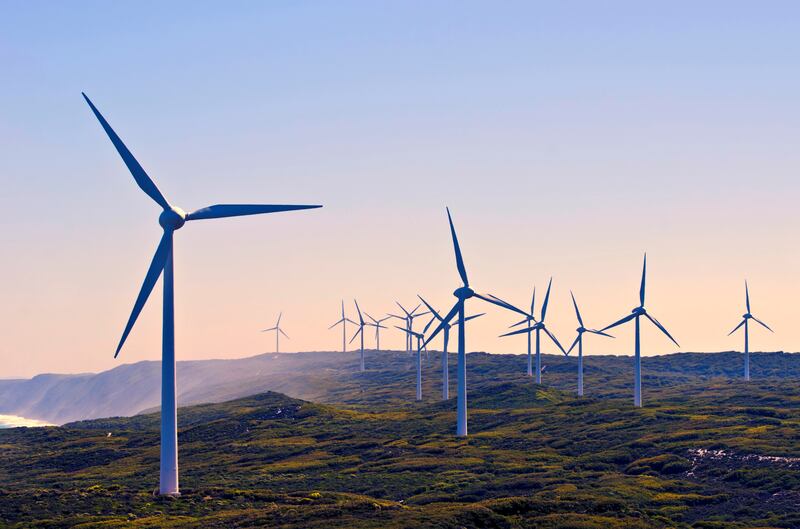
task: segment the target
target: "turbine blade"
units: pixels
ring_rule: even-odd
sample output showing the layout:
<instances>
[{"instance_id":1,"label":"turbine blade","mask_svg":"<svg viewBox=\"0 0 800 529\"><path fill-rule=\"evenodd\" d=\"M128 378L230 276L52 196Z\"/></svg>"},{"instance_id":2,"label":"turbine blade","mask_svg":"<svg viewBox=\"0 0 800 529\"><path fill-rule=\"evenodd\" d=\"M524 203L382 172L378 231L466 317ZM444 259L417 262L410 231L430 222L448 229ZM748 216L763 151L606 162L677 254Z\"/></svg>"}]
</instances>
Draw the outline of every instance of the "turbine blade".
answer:
<instances>
[{"instance_id":1,"label":"turbine blade","mask_svg":"<svg viewBox=\"0 0 800 529\"><path fill-rule=\"evenodd\" d=\"M544 322L545 320L547 308L549 301L549 297L551 289L552 282L552 278L551 276L548 286L543 304L541 314L541 321Z\"/></svg>"},{"instance_id":2,"label":"turbine blade","mask_svg":"<svg viewBox=\"0 0 800 529\"><path fill-rule=\"evenodd\" d=\"M603 328L599 331L605 331L629 321L636 317L636 316L637 315L632 313L619 320L618 321Z\"/></svg>"},{"instance_id":3,"label":"turbine blade","mask_svg":"<svg viewBox=\"0 0 800 529\"><path fill-rule=\"evenodd\" d=\"M435 319L442 321L442 317L440 315L425 299L418 295L418 297L424 304L428 309Z\"/></svg>"},{"instance_id":4,"label":"turbine blade","mask_svg":"<svg viewBox=\"0 0 800 529\"><path fill-rule=\"evenodd\" d=\"M579 332L577 336L577 337L567 351L567 353L565 354L569 355L569 354L578 343L579 342L581 338L581 334Z\"/></svg>"},{"instance_id":5,"label":"turbine blade","mask_svg":"<svg viewBox=\"0 0 800 529\"><path fill-rule=\"evenodd\" d=\"M378 322L378 320L377 320L370 315L370 314L365 311L364 314L370 319L371 319L374 324L377 324Z\"/></svg>"},{"instance_id":6,"label":"turbine blade","mask_svg":"<svg viewBox=\"0 0 800 529\"><path fill-rule=\"evenodd\" d=\"M748 285L746 280L745 279L746 295L746 308L748 313L750 313L751 310L750 307L749 290Z\"/></svg>"},{"instance_id":7,"label":"turbine blade","mask_svg":"<svg viewBox=\"0 0 800 529\"><path fill-rule=\"evenodd\" d=\"M504 337L521 334L529 333L535 331L535 328L531 327L526 327L526 328L513 331L501 335L498 337Z\"/></svg>"},{"instance_id":8,"label":"turbine blade","mask_svg":"<svg viewBox=\"0 0 800 529\"><path fill-rule=\"evenodd\" d=\"M752 319L756 321L756 322L760 324L764 327L772 332L774 332L768 325L753 316Z\"/></svg>"},{"instance_id":9,"label":"turbine blade","mask_svg":"<svg viewBox=\"0 0 800 529\"><path fill-rule=\"evenodd\" d=\"M592 329L586 329L586 331L591 333L607 337L614 338L616 337L601 331Z\"/></svg>"},{"instance_id":10,"label":"turbine blade","mask_svg":"<svg viewBox=\"0 0 800 529\"><path fill-rule=\"evenodd\" d=\"M363 327L358 326L360 327L358 329L348 343L352 343L357 336L363 331Z\"/></svg>"},{"instance_id":11,"label":"turbine blade","mask_svg":"<svg viewBox=\"0 0 800 529\"><path fill-rule=\"evenodd\" d=\"M465 317L465 322L482 316L486 314L487 313L480 313L478 314L477 314Z\"/></svg>"},{"instance_id":12,"label":"turbine blade","mask_svg":"<svg viewBox=\"0 0 800 529\"><path fill-rule=\"evenodd\" d=\"M517 327L518 326L526 323L529 321L535 321L535 319L531 318L526 318L509 326L509 328Z\"/></svg>"},{"instance_id":13,"label":"turbine blade","mask_svg":"<svg viewBox=\"0 0 800 529\"><path fill-rule=\"evenodd\" d=\"M581 327L585 327L575 299L574 294L570 291L577 318Z\"/></svg>"},{"instance_id":14,"label":"turbine blade","mask_svg":"<svg viewBox=\"0 0 800 529\"><path fill-rule=\"evenodd\" d=\"M155 284L162 272L172 248L172 231L165 231L158 245L133 308L130 316L116 350L114 357L116 358L123 346L126 340L149 296Z\"/></svg>"},{"instance_id":15,"label":"turbine blade","mask_svg":"<svg viewBox=\"0 0 800 529\"><path fill-rule=\"evenodd\" d=\"M354 299L354 301L357 311L359 317L360 325L362 326L364 325L364 321L359 306L357 302L358 301Z\"/></svg>"},{"instance_id":16,"label":"turbine blade","mask_svg":"<svg viewBox=\"0 0 800 529\"><path fill-rule=\"evenodd\" d=\"M542 328L545 332L555 344L562 352L563 354L567 355L567 353L564 349L563 347L554 335L545 327Z\"/></svg>"},{"instance_id":17,"label":"turbine blade","mask_svg":"<svg viewBox=\"0 0 800 529\"><path fill-rule=\"evenodd\" d=\"M81 93L105 131L137 183L141 189L165 210L170 209L170 205L152 180L105 119L86 95L87 94Z\"/></svg>"},{"instance_id":18,"label":"turbine blade","mask_svg":"<svg viewBox=\"0 0 800 529\"><path fill-rule=\"evenodd\" d=\"M744 319L727 335L729 336L731 335L741 327L744 325L746 320Z\"/></svg>"},{"instance_id":19,"label":"turbine blade","mask_svg":"<svg viewBox=\"0 0 800 529\"><path fill-rule=\"evenodd\" d=\"M344 322L346 320L343 318L333 324L328 328L329 330L332 329L338 325Z\"/></svg>"},{"instance_id":20,"label":"turbine blade","mask_svg":"<svg viewBox=\"0 0 800 529\"><path fill-rule=\"evenodd\" d=\"M419 304L411 311L410 316L420 315L425 313L416 314L416 311L420 308L421 304Z\"/></svg>"},{"instance_id":21,"label":"turbine blade","mask_svg":"<svg viewBox=\"0 0 800 529\"><path fill-rule=\"evenodd\" d=\"M533 292L531 302L530 312L531 316L533 316L535 309L535 301L536 289L534 285Z\"/></svg>"},{"instance_id":22,"label":"turbine blade","mask_svg":"<svg viewBox=\"0 0 800 529\"><path fill-rule=\"evenodd\" d=\"M436 321L441 321L439 320L438 320L436 315L432 315L432 316L423 329L423 333L427 332L432 323Z\"/></svg>"},{"instance_id":23,"label":"turbine blade","mask_svg":"<svg viewBox=\"0 0 800 529\"><path fill-rule=\"evenodd\" d=\"M244 204L217 204L197 210L188 214L185 220L196 220L221 218L260 214L318 208L323 207L320 205L266 205Z\"/></svg>"},{"instance_id":24,"label":"turbine blade","mask_svg":"<svg viewBox=\"0 0 800 529\"><path fill-rule=\"evenodd\" d=\"M458 241L457 236L452 220L449 208L446 208L455 254L456 262L459 274L463 282L464 286L470 286L465 268L461 251Z\"/></svg>"},{"instance_id":25,"label":"turbine blade","mask_svg":"<svg viewBox=\"0 0 800 529\"><path fill-rule=\"evenodd\" d=\"M459 300L447 314L429 337L424 342L423 346L427 346L428 343L444 328L448 325L449 321L455 317L463 300Z\"/></svg>"},{"instance_id":26,"label":"turbine blade","mask_svg":"<svg viewBox=\"0 0 800 529\"><path fill-rule=\"evenodd\" d=\"M527 313L510 305L503 301L493 297L487 296L482 295L478 293L474 293L474 297L485 301L490 303L515 312L518 312L527 317Z\"/></svg>"},{"instance_id":27,"label":"turbine blade","mask_svg":"<svg viewBox=\"0 0 800 529\"><path fill-rule=\"evenodd\" d=\"M499 302L507 309L518 313L528 318L529 314L508 302L492 294L488 294L488 296Z\"/></svg>"},{"instance_id":28,"label":"turbine blade","mask_svg":"<svg viewBox=\"0 0 800 529\"><path fill-rule=\"evenodd\" d=\"M670 334L662 324L654 317L647 313L645 313L645 316L663 332L669 339L679 347L681 346L678 343Z\"/></svg>"},{"instance_id":29,"label":"turbine blade","mask_svg":"<svg viewBox=\"0 0 800 529\"><path fill-rule=\"evenodd\" d=\"M283 312L279 313L279 316L277 320L276 327L279 326L280 320L281 322L282 313Z\"/></svg>"},{"instance_id":30,"label":"turbine blade","mask_svg":"<svg viewBox=\"0 0 800 529\"><path fill-rule=\"evenodd\" d=\"M643 269L641 282L640 289L640 306L644 307L645 299L646 273L646 254L645 252L643 264Z\"/></svg>"},{"instance_id":31,"label":"turbine blade","mask_svg":"<svg viewBox=\"0 0 800 529\"><path fill-rule=\"evenodd\" d=\"M274 328L270 328L261 330L261 332L267 332L277 330L277 327L272 327Z\"/></svg>"},{"instance_id":32,"label":"turbine blade","mask_svg":"<svg viewBox=\"0 0 800 529\"><path fill-rule=\"evenodd\" d=\"M352 324L357 325L358 325L358 323L349 319L350 318L345 318L345 322L346 321Z\"/></svg>"},{"instance_id":33,"label":"turbine blade","mask_svg":"<svg viewBox=\"0 0 800 529\"><path fill-rule=\"evenodd\" d=\"M396 301L395 303L397 304L406 315L406 316L410 316L410 314L400 303Z\"/></svg>"},{"instance_id":34,"label":"turbine blade","mask_svg":"<svg viewBox=\"0 0 800 529\"><path fill-rule=\"evenodd\" d=\"M279 332L288 339L290 339L290 338L282 329L278 329Z\"/></svg>"}]
</instances>

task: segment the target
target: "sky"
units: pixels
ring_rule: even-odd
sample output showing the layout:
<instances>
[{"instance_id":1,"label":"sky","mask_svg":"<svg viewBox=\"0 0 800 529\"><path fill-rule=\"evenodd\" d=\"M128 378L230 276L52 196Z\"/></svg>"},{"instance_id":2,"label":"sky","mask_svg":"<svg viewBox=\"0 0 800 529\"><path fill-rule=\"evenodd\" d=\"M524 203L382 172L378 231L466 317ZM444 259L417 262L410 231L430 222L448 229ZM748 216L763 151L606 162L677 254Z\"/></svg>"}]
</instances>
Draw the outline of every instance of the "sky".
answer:
<instances>
[{"instance_id":1,"label":"sky","mask_svg":"<svg viewBox=\"0 0 800 529\"><path fill-rule=\"evenodd\" d=\"M373 317L398 310L393 301L414 305L418 293L446 312L459 283L444 208L450 206L473 287L523 306L554 277L547 325L566 344L573 340L576 323L568 292L574 291L588 326L601 328L637 306L642 254L648 252L648 308L680 342L680 349L651 327L643 332L643 354L742 349L742 335L726 336L744 313L744 279L750 282L753 313L776 331L752 330L751 350L800 350L797 226L800 51L798 2L676 1L477 2L473 1L71 2L0 1L0 377L107 370L126 362L160 359L160 283L156 288L118 359L112 356L160 236L159 208L140 191L80 95L85 90L171 202L188 211L220 202L324 204L323 209L192 223L175 234L177 359L237 358L274 350L274 336L261 332L283 311L286 351L331 350L341 347L341 333L327 327L338 319L341 299L353 319L353 297ZM488 312L469 326L466 348L501 353L524 353L525 337L497 338L516 317L472 299L467 313ZM615 329L616 339L587 339L584 354L633 354L632 327ZM401 348L405 337L394 328L383 332L382 347Z\"/></svg>"}]
</instances>

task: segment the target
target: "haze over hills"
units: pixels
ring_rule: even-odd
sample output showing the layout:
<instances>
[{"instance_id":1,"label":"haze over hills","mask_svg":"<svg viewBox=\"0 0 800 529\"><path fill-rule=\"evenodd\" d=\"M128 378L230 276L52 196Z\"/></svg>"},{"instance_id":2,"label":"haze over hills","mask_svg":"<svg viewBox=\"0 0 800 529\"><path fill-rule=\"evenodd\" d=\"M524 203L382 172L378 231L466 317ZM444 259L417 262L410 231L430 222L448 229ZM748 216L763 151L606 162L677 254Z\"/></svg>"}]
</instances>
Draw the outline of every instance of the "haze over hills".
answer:
<instances>
[{"instance_id":1,"label":"haze over hills","mask_svg":"<svg viewBox=\"0 0 800 529\"><path fill-rule=\"evenodd\" d=\"M403 405L413 400L413 355L403 352L367 351L367 373L358 373L358 352L269 353L243 359L186 361L178 362L179 405L219 402L270 391L314 402L361 407L392 403ZM57 424L86 419L133 415L158 408L160 395L160 362L150 361L124 365L98 374L59 375L47 374L24 380L0 380L0 414L15 415ZM645 403L664 388L677 388L682 384L698 384L715 377L740 379L743 359L739 352L719 353L683 353L643 358ZM632 359L626 356L587 356L585 362L587 395L627 399L631 396ZM522 355L471 353L468 357L469 391L487 384L506 381L531 382L523 376L525 359ZM778 353L755 353L752 358L753 379L800 377L800 354ZM576 358L544 354L543 363L547 367L543 380L547 386L569 391L575 388ZM424 394L426 399L440 395L439 353L430 352L430 361L425 363ZM451 382L455 381L455 354L450 360Z\"/></svg>"}]
</instances>

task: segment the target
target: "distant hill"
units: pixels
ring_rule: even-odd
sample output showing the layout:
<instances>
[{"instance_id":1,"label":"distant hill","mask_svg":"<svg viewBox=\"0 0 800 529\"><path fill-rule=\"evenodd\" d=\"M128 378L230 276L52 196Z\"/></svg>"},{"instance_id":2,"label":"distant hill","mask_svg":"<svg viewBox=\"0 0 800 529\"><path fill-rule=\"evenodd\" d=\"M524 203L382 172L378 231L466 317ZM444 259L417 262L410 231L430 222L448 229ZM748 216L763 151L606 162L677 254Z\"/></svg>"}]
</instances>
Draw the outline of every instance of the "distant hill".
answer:
<instances>
[{"instance_id":1,"label":"distant hill","mask_svg":"<svg viewBox=\"0 0 800 529\"><path fill-rule=\"evenodd\" d=\"M177 368L179 405L220 402L268 391L274 391L310 401L365 408L379 404L405 405L413 399L413 355L403 352L367 351L367 373L358 373L358 352L319 352L265 354L247 358L226 360L180 361ZM158 409L160 398L160 362L150 361L124 365L98 374L61 375L45 374L26 380L0 380L0 414L15 415L57 424L86 419L132 415ZM741 353L685 353L643 358L644 400L656 397L662 389L719 378L739 379L742 371ZM624 356L586 356L585 365L587 394L610 398L627 398L631 395L632 358ZM488 383L523 380L525 356L471 353L468 357L469 389L479 389ZM778 353L753 353L752 372L754 380L773 378L800 378L800 354ZM568 391L576 387L576 358L544 354L545 373L543 380L546 385ZM431 352L425 367L425 395L440 394L439 353ZM455 384L455 355L450 355L451 382Z\"/></svg>"}]
</instances>

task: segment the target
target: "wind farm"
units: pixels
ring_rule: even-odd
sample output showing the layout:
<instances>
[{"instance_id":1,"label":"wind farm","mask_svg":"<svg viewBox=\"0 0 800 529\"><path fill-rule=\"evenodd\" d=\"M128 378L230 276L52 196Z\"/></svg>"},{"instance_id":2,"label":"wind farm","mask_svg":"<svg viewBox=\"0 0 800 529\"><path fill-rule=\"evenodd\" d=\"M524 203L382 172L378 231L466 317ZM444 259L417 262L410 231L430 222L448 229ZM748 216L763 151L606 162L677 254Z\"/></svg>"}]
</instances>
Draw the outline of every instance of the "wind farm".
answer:
<instances>
[{"instance_id":1,"label":"wind farm","mask_svg":"<svg viewBox=\"0 0 800 529\"><path fill-rule=\"evenodd\" d=\"M187 2L6 2L0 17L3 56L0 227L0 529L800 529L800 332L796 198L800 193L796 147L800 5L782 0L770 3L458 3Z\"/></svg>"}]
</instances>

